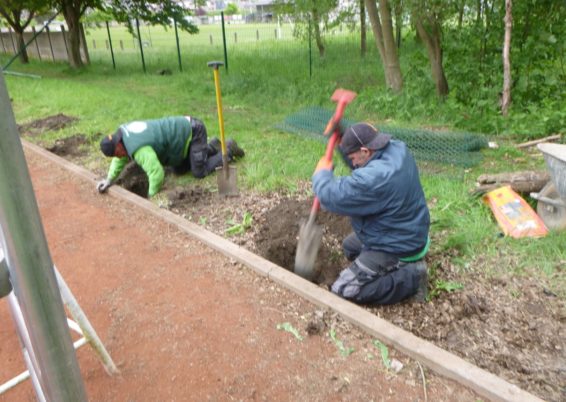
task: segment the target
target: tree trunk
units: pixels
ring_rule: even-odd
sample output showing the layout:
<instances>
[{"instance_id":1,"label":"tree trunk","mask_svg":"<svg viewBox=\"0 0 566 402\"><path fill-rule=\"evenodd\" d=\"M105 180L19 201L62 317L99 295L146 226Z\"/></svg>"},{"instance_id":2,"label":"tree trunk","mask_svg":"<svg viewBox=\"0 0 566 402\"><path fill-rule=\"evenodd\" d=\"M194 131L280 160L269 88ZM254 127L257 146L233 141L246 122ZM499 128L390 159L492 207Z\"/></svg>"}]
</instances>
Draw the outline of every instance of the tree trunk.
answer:
<instances>
[{"instance_id":1,"label":"tree trunk","mask_svg":"<svg viewBox=\"0 0 566 402\"><path fill-rule=\"evenodd\" d=\"M511 101L511 69L510 50L511 44L512 22L512 0L505 0L505 31L503 53L503 88L501 104L501 111L503 116L507 117Z\"/></svg>"},{"instance_id":2,"label":"tree trunk","mask_svg":"<svg viewBox=\"0 0 566 402\"><path fill-rule=\"evenodd\" d=\"M482 0L477 0L476 3L477 8L476 19L476 25L479 26L481 25L482 21Z\"/></svg>"},{"instance_id":3,"label":"tree trunk","mask_svg":"<svg viewBox=\"0 0 566 402\"><path fill-rule=\"evenodd\" d=\"M395 17L396 45L398 49L400 48L401 44L402 37L403 15L403 10L402 1L399 1L395 6Z\"/></svg>"},{"instance_id":4,"label":"tree trunk","mask_svg":"<svg viewBox=\"0 0 566 402\"><path fill-rule=\"evenodd\" d=\"M403 82L398 55L393 32L392 17L388 0L379 0L379 10L382 23L384 46L386 55L387 65L386 64L389 87L396 92L400 92L403 86Z\"/></svg>"},{"instance_id":5,"label":"tree trunk","mask_svg":"<svg viewBox=\"0 0 566 402\"><path fill-rule=\"evenodd\" d=\"M360 14L360 30L361 28L360 37L360 47L361 57L365 57L367 50L366 26L366 19L365 4L364 0L359 0Z\"/></svg>"},{"instance_id":6,"label":"tree trunk","mask_svg":"<svg viewBox=\"0 0 566 402\"><path fill-rule=\"evenodd\" d=\"M383 43L382 31L381 24L379 17L375 0L364 0L367 12L370 19L370 22L378 51L383 64L385 63L385 51Z\"/></svg>"},{"instance_id":7,"label":"tree trunk","mask_svg":"<svg viewBox=\"0 0 566 402\"><path fill-rule=\"evenodd\" d=\"M14 55L19 54L20 63L25 64L29 63L29 58L23 35L25 29L33 18L35 14L35 10L25 12L23 8L17 8L15 4L13 4L14 9L6 8L8 6L0 3L0 17L3 17L9 25L8 31L13 45ZM11 32L13 29L16 39L15 44ZM28 15L24 19L24 14Z\"/></svg>"},{"instance_id":8,"label":"tree trunk","mask_svg":"<svg viewBox=\"0 0 566 402\"><path fill-rule=\"evenodd\" d=\"M461 30L463 25L463 18L465 5L465 1L461 1L457 4L458 22L458 30Z\"/></svg>"},{"instance_id":9,"label":"tree trunk","mask_svg":"<svg viewBox=\"0 0 566 402\"><path fill-rule=\"evenodd\" d=\"M380 7L378 12L375 0L365 0L366 7L370 20L377 47L381 58L385 76L386 86L390 89L396 92L400 92L402 88L403 83L397 51L395 44L393 32L391 15L388 0L379 0Z\"/></svg>"},{"instance_id":10,"label":"tree trunk","mask_svg":"<svg viewBox=\"0 0 566 402\"><path fill-rule=\"evenodd\" d=\"M438 21L435 17L431 16L428 18L429 24L426 25L429 27L430 33L425 27L423 20L425 16L416 16L415 21L416 26L419 36L425 45L431 67L432 77L435 83L437 95L444 97L448 94L449 89L443 67L443 53L441 43L440 25Z\"/></svg>"},{"instance_id":11,"label":"tree trunk","mask_svg":"<svg viewBox=\"0 0 566 402\"><path fill-rule=\"evenodd\" d=\"M68 60L71 68L77 69L82 67L84 64L81 57L80 46L81 42L80 23L81 12L79 8L75 6L72 1L64 1L63 13L68 27L68 44L69 42Z\"/></svg>"},{"instance_id":12,"label":"tree trunk","mask_svg":"<svg viewBox=\"0 0 566 402\"><path fill-rule=\"evenodd\" d=\"M319 57L324 57L325 51L325 49L320 30L320 16L317 9L313 7L312 12L313 22L315 35L315 39L319 53Z\"/></svg>"},{"instance_id":13,"label":"tree trunk","mask_svg":"<svg viewBox=\"0 0 566 402\"><path fill-rule=\"evenodd\" d=\"M22 31L14 31L16 36L17 49L20 53L19 54L19 59L22 64L28 64L29 62L29 58L26 47L25 48L25 43L23 35L23 28Z\"/></svg>"}]
</instances>

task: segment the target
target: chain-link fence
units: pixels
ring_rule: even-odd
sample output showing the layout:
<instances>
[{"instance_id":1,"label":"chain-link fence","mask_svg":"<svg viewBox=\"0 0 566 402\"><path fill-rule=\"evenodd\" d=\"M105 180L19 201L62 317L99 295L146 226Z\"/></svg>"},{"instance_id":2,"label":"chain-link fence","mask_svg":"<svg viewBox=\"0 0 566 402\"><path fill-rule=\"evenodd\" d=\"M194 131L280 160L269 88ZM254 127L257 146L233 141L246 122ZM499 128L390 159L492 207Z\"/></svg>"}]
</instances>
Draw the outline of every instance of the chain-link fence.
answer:
<instances>
[{"instance_id":1,"label":"chain-link fence","mask_svg":"<svg viewBox=\"0 0 566 402\"><path fill-rule=\"evenodd\" d=\"M483 159L480 151L488 146L487 138L480 134L465 132L431 131L433 130L403 128L385 125L376 125L381 132L389 133L394 138L405 142L422 167L425 162L445 164L467 168L478 164ZM328 141L323 135L326 124L333 115L332 111L319 107L313 106L299 111L286 117L283 121L275 126L282 131L292 132L302 135L311 137L321 141ZM341 122L341 132L355 122L345 117Z\"/></svg>"},{"instance_id":2,"label":"chain-link fence","mask_svg":"<svg viewBox=\"0 0 566 402\"><path fill-rule=\"evenodd\" d=\"M334 74L342 70L346 73L355 74L357 64L369 61L361 55L361 33L358 24L345 24L324 32L321 41L317 41L308 22L295 22L290 19L236 18L222 15L199 20L197 34L190 34L179 29L174 25L167 27L146 25L141 21L133 20L133 32L129 32L126 25L113 22L95 25L85 25L82 45L83 53L88 53L91 63L108 64L117 70L137 68L152 73L165 73L177 71L190 71L194 68L201 68L209 60L219 60L225 62L227 73L283 75L287 78L310 76L323 73L324 69L331 66ZM47 61L65 60L68 49L68 39L64 24L57 23L50 31L42 31L27 48L30 57ZM18 50L14 42L15 33L5 27L0 34L0 54L13 55ZM368 30L367 35L366 53L377 55L372 36ZM378 58L374 56L370 62L378 63Z\"/></svg>"}]
</instances>

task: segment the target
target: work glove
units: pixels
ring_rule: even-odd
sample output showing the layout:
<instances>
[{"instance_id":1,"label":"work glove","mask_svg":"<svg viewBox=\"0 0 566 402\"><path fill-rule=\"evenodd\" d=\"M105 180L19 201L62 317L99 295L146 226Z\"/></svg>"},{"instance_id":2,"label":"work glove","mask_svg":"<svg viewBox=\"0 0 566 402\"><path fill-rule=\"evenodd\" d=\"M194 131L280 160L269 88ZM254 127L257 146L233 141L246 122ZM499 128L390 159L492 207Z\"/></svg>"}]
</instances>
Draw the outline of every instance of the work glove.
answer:
<instances>
[{"instance_id":1,"label":"work glove","mask_svg":"<svg viewBox=\"0 0 566 402\"><path fill-rule=\"evenodd\" d=\"M316 174L317 173L321 170L331 170L333 169L333 165L332 160L327 160L327 158L326 157L322 157L319 161L317 165L314 173Z\"/></svg>"},{"instance_id":2,"label":"work glove","mask_svg":"<svg viewBox=\"0 0 566 402\"><path fill-rule=\"evenodd\" d=\"M99 193L103 193L113 184L112 180L106 179L105 179L98 182L96 187Z\"/></svg>"}]
</instances>

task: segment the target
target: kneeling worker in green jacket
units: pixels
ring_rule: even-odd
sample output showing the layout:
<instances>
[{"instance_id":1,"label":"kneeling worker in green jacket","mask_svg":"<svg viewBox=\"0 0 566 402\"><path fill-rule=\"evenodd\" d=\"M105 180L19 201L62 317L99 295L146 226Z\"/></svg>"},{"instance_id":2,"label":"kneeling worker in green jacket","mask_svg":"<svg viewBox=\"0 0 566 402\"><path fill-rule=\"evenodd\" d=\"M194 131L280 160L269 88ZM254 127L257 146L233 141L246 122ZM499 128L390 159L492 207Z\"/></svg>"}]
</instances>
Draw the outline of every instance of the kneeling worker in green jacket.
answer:
<instances>
[{"instance_id":1,"label":"kneeling worker in green jacket","mask_svg":"<svg viewBox=\"0 0 566 402\"><path fill-rule=\"evenodd\" d=\"M202 178L215 171L217 167L222 166L222 156L219 139L214 139L208 144L206 128L203 122L191 116L177 116L143 121L135 121L121 125L113 135L109 135L101 140L100 145L101 151L108 157L113 157L110 166L107 178L97 183L97 190L101 193L105 192L116 180L128 162L132 159L141 167L148 176L149 184L148 196L151 197L160 191L165 175L164 166L171 166L177 174L181 174L189 171L197 178ZM228 140L227 145L229 159L244 157L244 151L232 140Z\"/></svg>"}]
</instances>

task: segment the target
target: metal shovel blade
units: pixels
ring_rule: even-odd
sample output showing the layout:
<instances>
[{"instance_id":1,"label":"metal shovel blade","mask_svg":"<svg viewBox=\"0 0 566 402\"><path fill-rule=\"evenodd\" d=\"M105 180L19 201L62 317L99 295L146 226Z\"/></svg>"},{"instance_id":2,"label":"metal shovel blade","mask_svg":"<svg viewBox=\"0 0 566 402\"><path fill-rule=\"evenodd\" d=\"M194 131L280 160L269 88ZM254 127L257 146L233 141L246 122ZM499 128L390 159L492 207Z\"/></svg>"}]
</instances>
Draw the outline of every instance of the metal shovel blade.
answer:
<instances>
[{"instance_id":1,"label":"metal shovel blade","mask_svg":"<svg viewBox=\"0 0 566 402\"><path fill-rule=\"evenodd\" d=\"M218 189L220 195L225 196L238 196L237 177L237 168L232 166L225 167L220 167L216 168Z\"/></svg>"},{"instance_id":2,"label":"metal shovel blade","mask_svg":"<svg viewBox=\"0 0 566 402\"><path fill-rule=\"evenodd\" d=\"M294 273L308 280L313 280L317 273L314 268L315 263L322 239L322 228L311 219L306 222L301 224L299 232L299 237L295 259Z\"/></svg>"}]
</instances>

